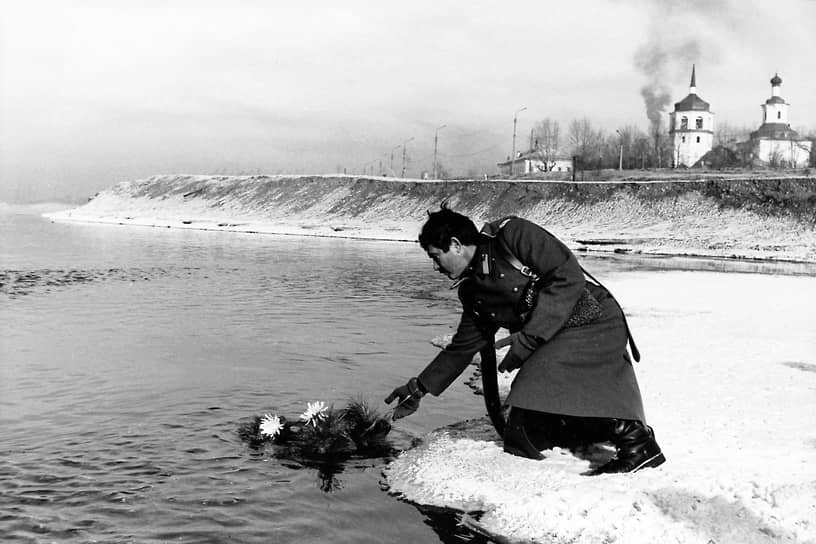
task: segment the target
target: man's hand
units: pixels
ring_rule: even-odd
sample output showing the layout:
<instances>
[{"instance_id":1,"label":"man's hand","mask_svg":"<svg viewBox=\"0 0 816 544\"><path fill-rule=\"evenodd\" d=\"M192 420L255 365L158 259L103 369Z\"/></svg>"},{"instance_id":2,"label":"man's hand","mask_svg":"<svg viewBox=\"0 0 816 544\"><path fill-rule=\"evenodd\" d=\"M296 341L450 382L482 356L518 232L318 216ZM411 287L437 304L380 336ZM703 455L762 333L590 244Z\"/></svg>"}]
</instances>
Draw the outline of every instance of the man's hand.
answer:
<instances>
[{"instance_id":1,"label":"man's hand","mask_svg":"<svg viewBox=\"0 0 816 544\"><path fill-rule=\"evenodd\" d=\"M417 378L411 378L406 385L395 388L384 400L388 405L396 399L400 400L395 408L392 419L397 420L403 417L413 414L419 407L421 397L425 394Z\"/></svg>"},{"instance_id":2,"label":"man's hand","mask_svg":"<svg viewBox=\"0 0 816 544\"><path fill-rule=\"evenodd\" d=\"M526 360L535 350L539 344L536 339L522 332L517 332L497 341L494 346L497 349L509 345L510 349L498 366L499 372L509 372L521 367Z\"/></svg>"}]
</instances>

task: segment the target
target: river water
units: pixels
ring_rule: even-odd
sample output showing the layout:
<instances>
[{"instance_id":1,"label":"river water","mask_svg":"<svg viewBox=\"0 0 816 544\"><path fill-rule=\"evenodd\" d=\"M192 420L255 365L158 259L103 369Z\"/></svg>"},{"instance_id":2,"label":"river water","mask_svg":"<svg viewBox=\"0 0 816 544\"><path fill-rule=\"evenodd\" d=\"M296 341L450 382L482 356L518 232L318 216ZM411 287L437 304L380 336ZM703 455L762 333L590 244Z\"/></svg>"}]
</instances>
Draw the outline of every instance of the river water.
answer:
<instances>
[{"instance_id":1,"label":"river water","mask_svg":"<svg viewBox=\"0 0 816 544\"><path fill-rule=\"evenodd\" d=\"M430 339L451 332L459 313L455 294L415 244L57 223L31 213L0 213L0 356L0 533L7 542L478 542L447 513L421 510L386 493L381 472L388 458L354 460L340 466L322 467L276 457L272 451L251 448L237 435L238 426L267 411L297 417L308 401L321 400L339 405L356 396L384 412L383 396L419 371L437 351ZM419 414L398 422L390 435L397 451L436 427L483 415L482 400L459 383L440 398L424 398ZM639 282L657 281L667 268L709 269L723 267L741 271L748 290L757 270L707 261L637 261L630 259L581 257L595 275L625 284L626 274L637 273Z\"/></svg>"}]
</instances>

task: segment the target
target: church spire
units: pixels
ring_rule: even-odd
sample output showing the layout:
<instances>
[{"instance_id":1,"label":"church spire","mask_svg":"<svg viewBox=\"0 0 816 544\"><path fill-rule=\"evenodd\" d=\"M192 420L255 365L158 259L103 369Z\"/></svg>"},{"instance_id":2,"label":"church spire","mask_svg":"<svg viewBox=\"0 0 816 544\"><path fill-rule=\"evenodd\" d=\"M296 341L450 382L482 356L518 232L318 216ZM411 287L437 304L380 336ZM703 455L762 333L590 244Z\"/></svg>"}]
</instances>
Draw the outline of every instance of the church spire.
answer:
<instances>
[{"instance_id":1,"label":"church spire","mask_svg":"<svg viewBox=\"0 0 816 544\"><path fill-rule=\"evenodd\" d=\"M696 83L695 66L693 63L692 68L691 77L689 91L690 94L696 94Z\"/></svg>"}]
</instances>

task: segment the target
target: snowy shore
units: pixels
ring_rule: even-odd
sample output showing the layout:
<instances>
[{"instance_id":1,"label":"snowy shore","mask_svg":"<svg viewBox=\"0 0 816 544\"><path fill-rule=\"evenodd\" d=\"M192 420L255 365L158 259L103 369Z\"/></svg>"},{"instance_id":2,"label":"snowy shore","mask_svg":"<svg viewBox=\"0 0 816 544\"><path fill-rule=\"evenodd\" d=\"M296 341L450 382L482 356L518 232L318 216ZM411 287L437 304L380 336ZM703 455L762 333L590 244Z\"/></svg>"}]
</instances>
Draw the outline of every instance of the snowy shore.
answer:
<instances>
[{"instance_id":1,"label":"snowy shore","mask_svg":"<svg viewBox=\"0 0 816 544\"><path fill-rule=\"evenodd\" d=\"M547 227L575 250L807 262L816 263L816 215L811 196L816 190L816 179L756 181L701 181L551 182L473 181L440 182L352 176L160 176L119 184L102 192L81 207L45 215L56 220L228 231L414 241L427 210L434 210L444 200L454 209L471 216L478 223L508 215L520 215Z\"/></svg>"},{"instance_id":2,"label":"snowy shore","mask_svg":"<svg viewBox=\"0 0 816 544\"><path fill-rule=\"evenodd\" d=\"M481 419L432 432L417 447L402 453L384 472L390 492L414 503L463 511L462 523L498 542L653 543L816 543L816 338L816 276L811 273L786 276L705 272L688 273L674 270L655 275L632 273L606 283L623 303L645 360L636 366L649 420L668 459L666 465L634 474L582 477L590 462L565 451L550 451L542 462L504 455L496 435ZM502 181L479 187L463 184L357 178L218 178L199 176L174 176L124 183L102 193L80 208L45 214L55 220L230 231L414 241L427 209L435 209L441 200L481 221L512 213L536 220L567 241L575 249L816 263L816 230L808 214L726 205L700 187L626 187L618 192L559 184L556 188ZM609 449L599 448L593 455L609 455ZM512 377L500 377L505 389Z\"/></svg>"},{"instance_id":3,"label":"snowy shore","mask_svg":"<svg viewBox=\"0 0 816 544\"><path fill-rule=\"evenodd\" d=\"M583 477L591 461L557 449L544 452L547 458L539 462L506 455L494 430L481 419L434 431L419 447L405 452L385 469L392 492L417 504L451 507L466 513L462 522L499 542L743 544L748 543L816 543L816 312L807 301L816 300L816 277L676 271L625 274L607 283L624 305L644 359L636 365L648 419L668 460L663 466L631 474ZM600 446L589 458L597 462L612 452ZM500 387L508 388L512 377L500 375Z\"/></svg>"}]
</instances>

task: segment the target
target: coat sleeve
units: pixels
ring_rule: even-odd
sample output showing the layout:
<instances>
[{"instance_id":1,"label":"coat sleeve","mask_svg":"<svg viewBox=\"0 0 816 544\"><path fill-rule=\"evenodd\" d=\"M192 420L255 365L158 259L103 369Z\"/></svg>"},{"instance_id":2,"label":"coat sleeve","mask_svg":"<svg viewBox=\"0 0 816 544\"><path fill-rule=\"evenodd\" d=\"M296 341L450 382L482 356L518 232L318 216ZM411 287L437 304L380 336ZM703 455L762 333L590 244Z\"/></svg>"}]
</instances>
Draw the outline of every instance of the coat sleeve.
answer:
<instances>
[{"instance_id":1,"label":"coat sleeve","mask_svg":"<svg viewBox=\"0 0 816 544\"><path fill-rule=\"evenodd\" d=\"M569 248L553 235L538 225L520 218L513 218L498 233L507 246L520 261L535 270L541 277L541 287L536 304L521 331L540 342L549 341L563 326L569 318L585 287L584 275L575 256Z\"/></svg>"},{"instance_id":2,"label":"coat sleeve","mask_svg":"<svg viewBox=\"0 0 816 544\"><path fill-rule=\"evenodd\" d=\"M490 335L478 327L474 316L464 309L459 324L450 344L443 349L427 366L417 377L426 390L436 396L442 393L467 367L472 360L474 355L487 345Z\"/></svg>"}]
</instances>

